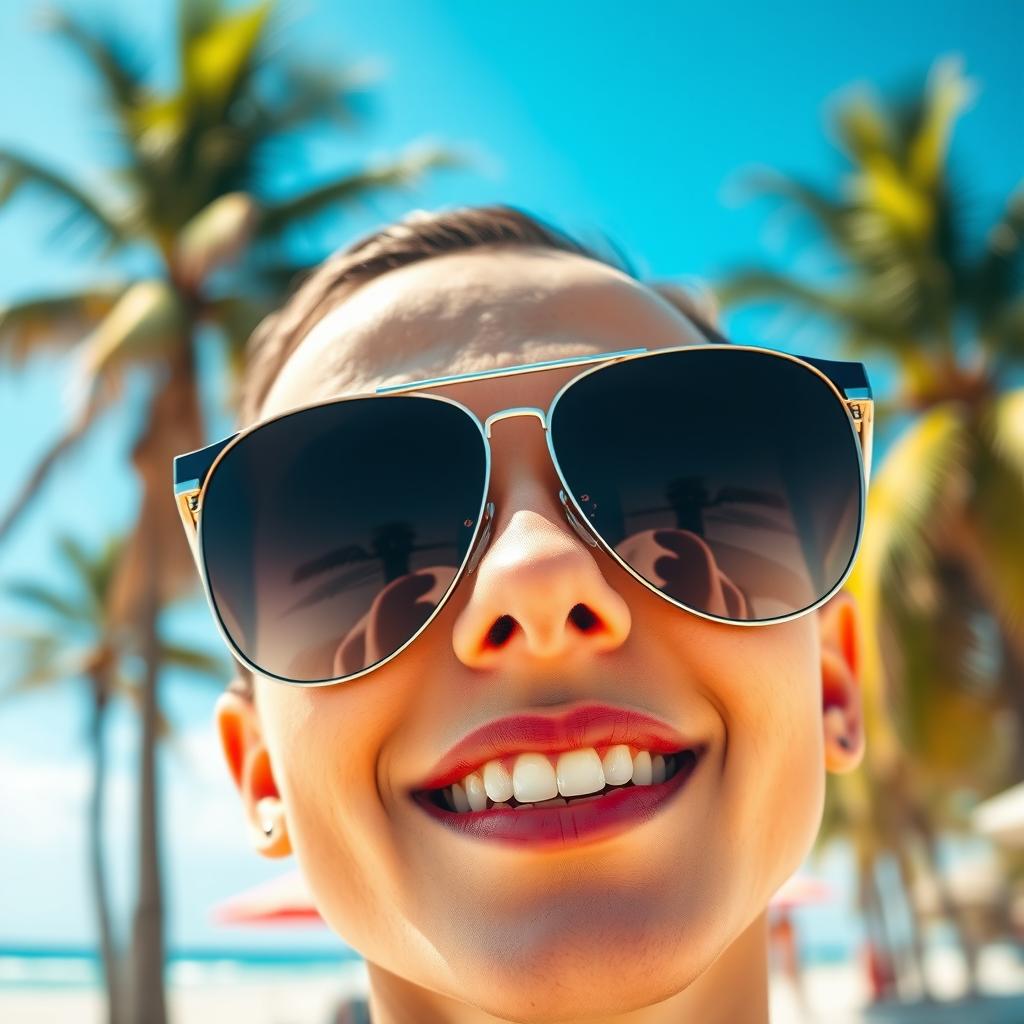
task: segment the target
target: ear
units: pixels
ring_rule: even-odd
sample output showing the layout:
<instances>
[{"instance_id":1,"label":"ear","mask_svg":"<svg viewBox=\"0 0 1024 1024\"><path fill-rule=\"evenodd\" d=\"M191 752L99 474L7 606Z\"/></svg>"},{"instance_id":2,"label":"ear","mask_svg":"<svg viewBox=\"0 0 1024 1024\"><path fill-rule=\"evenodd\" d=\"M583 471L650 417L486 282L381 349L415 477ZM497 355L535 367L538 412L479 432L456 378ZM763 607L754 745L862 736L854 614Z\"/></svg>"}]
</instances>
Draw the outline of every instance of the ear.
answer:
<instances>
[{"instance_id":1,"label":"ear","mask_svg":"<svg viewBox=\"0 0 1024 1024\"><path fill-rule=\"evenodd\" d=\"M253 846L261 854L270 858L284 857L293 852L287 832L283 803L274 780L268 750L264 743L258 714L252 698L229 690L220 694L216 703L214 715L223 753L232 777L242 798Z\"/></svg>"},{"instance_id":2,"label":"ear","mask_svg":"<svg viewBox=\"0 0 1024 1024\"><path fill-rule=\"evenodd\" d=\"M861 686L859 671L860 618L855 600L848 591L840 590L818 610L821 654L822 700L825 764L826 769L835 773L849 772L859 765L863 757L865 743Z\"/></svg>"}]
</instances>

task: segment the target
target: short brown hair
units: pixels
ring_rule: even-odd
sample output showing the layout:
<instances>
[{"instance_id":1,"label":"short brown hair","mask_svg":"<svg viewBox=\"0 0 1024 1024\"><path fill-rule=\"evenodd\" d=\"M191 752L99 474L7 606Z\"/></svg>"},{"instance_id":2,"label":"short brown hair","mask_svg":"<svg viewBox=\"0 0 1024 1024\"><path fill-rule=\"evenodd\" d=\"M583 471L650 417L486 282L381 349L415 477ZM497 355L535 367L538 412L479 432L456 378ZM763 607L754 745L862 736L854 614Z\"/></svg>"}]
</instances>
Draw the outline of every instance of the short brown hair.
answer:
<instances>
[{"instance_id":1,"label":"short brown hair","mask_svg":"<svg viewBox=\"0 0 1024 1024\"><path fill-rule=\"evenodd\" d=\"M302 280L280 309L262 320L247 342L244 365L236 397L241 426L255 421L271 385L292 352L312 328L363 284L391 270L435 256L487 246L533 246L565 251L607 264L638 280L637 274L623 253L605 237L606 253L582 243L540 219L509 205L488 205L430 212L416 209L399 220L362 237L333 254ZM714 328L718 309L710 292L699 285L695 291L671 282L648 282L648 286L687 316L712 341L726 341ZM229 689L249 697L254 693L251 674L240 665Z\"/></svg>"}]
</instances>

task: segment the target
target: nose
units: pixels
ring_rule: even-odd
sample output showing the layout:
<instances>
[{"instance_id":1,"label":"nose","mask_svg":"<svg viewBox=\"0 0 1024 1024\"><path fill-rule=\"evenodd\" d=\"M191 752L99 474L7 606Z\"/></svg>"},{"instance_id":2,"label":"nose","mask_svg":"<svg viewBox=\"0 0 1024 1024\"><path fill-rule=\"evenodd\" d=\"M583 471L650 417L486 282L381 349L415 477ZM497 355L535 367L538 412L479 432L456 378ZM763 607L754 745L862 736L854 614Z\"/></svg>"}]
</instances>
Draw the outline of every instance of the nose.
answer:
<instances>
[{"instance_id":1,"label":"nose","mask_svg":"<svg viewBox=\"0 0 1024 1024\"><path fill-rule=\"evenodd\" d=\"M470 597L454 622L452 640L456 656L469 667L482 668L585 658L617 648L628 638L632 616L624 598L607 582L593 553L600 550L586 545L571 524L559 499L559 485L545 447L537 460L526 455L527 445L514 448L519 457L511 461L499 460L492 449L492 493L496 509L488 545L469 579L474 581ZM536 472L542 458L549 471ZM537 455L535 432L529 447Z\"/></svg>"}]
</instances>

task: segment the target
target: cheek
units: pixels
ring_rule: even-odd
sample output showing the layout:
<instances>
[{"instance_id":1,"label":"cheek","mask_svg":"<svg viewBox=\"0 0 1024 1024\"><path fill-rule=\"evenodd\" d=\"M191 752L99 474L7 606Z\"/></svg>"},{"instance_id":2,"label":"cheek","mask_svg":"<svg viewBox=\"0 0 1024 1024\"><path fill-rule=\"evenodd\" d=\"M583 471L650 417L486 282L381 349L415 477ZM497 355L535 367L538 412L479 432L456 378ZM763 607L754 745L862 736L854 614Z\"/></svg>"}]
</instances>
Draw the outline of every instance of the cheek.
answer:
<instances>
[{"instance_id":1,"label":"cheek","mask_svg":"<svg viewBox=\"0 0 1024 1024\"><path fill-rule=\"evenodd\" d=\"M821 711L820 668L813 634L800 621L769 628L736 645L730 678L743 684L730 686L723 696L728 736L726 779L733 798L730 828L751 861L749 875L768 896L800 865L813 843L821 818L824 796L824 762Z\"/></svg>"},{"instance_id":2,"label":"cheek","mask_svg":"<svg viewBox=\"0 0 1024 1024\"><path fill-rule=\"evenodd\" d=\"M388 927L380 906L398 867L391 862L391 845L383 840L390 828L378 786L377 770L382 746L402 703L399 695L379 684L359 686L359 680L342 686L274 693L270 700L268 740L275 779L285 805L288 831L294 854L322 916L340 937L355 948L372 948L381 938L367 931L371 924L377 932Z\"/></svg>"}]
</instances>

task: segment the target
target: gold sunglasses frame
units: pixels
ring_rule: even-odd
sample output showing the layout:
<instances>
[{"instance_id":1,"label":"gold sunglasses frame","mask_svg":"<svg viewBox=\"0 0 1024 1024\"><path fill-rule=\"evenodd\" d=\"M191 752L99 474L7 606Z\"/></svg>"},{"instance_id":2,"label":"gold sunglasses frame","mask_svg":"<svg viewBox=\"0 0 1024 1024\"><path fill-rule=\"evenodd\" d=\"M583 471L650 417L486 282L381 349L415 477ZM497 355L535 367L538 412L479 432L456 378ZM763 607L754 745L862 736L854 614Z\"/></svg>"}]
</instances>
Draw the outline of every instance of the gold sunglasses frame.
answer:
<instances>
[{"instance_id":1,"label":"gold sunglasses frame","mask_svg":"<svg viewBox=\"0 0 1024 1024\"><path fill-rule=\"evenodd\" d=\"M490 429L495 422L515 416L535 415L544 429L550 456L562 488L558 495L568 522L587 545L600 548L642 585L677 608L714 622L737 626L760 627L795 620L820 607L841 588L853 569L863 538L873 439L874 403L866 371L862 363L795 355L755 345L741 345L726 341L652 349L638 348L526 364L378 387L375 391L320 400L270 416L208 446L176 457L173 466L175 502L218 630L235 658L252 672L295 686L337 685L362 677L393 660L415 641L444 608L463 577L473 572L488 545L495 506L489 499L491 465ZM446 402L461 409L481 431L486 460L482 500L467 551L447 590L419 629L395 651L359 672L332 679L306 681L280 676L256 665L238 648L224 624L210 588L202 545L202 504L211 477L228 452L245 437L271 423L313 408L373 397L384 398L458 382L499 377L596 362L561 386L545 411L537 407L513 406L490 414L483 423L473 411L460 402L442 395L416 395L424 399ZM586 514L571 493L555 453L549 423L560 398L574 383L614 363L685 351L705 351L710 348L758 352L798 363L823 380L843 407L855 446L861 477L857 540L844 574L828 592L812 604L791 614L763 620L737 620L720 617L686 605L665 594L628 565L588 522Z\"/></svg>"}]
</instances>

